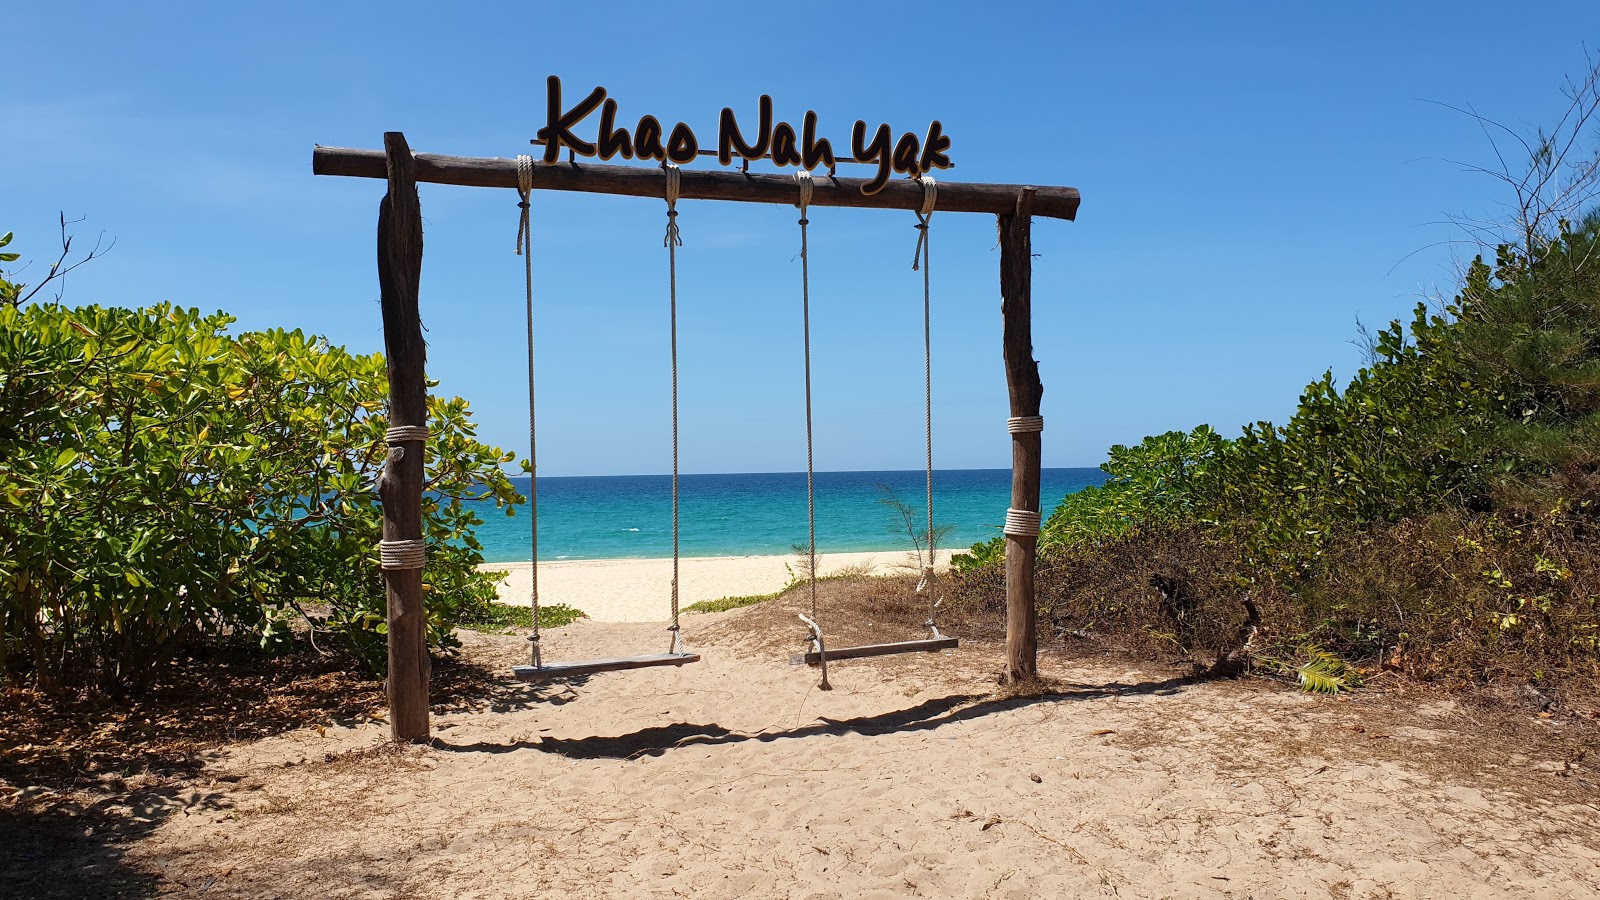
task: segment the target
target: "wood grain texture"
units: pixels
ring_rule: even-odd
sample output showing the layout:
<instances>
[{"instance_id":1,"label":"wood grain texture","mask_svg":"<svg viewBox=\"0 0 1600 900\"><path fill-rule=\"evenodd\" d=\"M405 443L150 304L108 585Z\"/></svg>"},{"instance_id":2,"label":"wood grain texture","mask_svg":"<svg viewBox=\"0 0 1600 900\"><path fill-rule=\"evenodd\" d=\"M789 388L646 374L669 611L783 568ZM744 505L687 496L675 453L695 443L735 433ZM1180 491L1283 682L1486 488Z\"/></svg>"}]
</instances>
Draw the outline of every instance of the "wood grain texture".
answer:
<instances>
[{"instance_id":1,"label":"wood grain texture","mask_svg":"<svg viewBox=\"0 0 1600 900\"><path fill-rule=\"evenodd\" d=\"M948 182L938 184L938 212L980 212L1006 216L1014 212L1018 194L1026 189L1034 194L1033 215L1070 220L1075 218L1081 199L1077 188ZM655 198L663 197L664 175L656 166L625 166L567 162L537 166L534 189L600 193ZM766 174L684 168L681 172L680 197L685 198L794 205L799 194L792 174ZM416 179L421 182L482 187L514 188L518 185L514 159L415 154ZM922 187L913 181L896 178L875 195L863 195L860 188L868 179L815 176L812 206L917 210L924 199ZM385 178L387 170L383 151L316 146L313 155L313 174L335 176Z\"/></svg>"},{"instance_id":2,"label":"wood grain texture","mask_svg":"<svg viewBox=\"0 0 1600 900\"><path fill-rule=\"evenodd\" d=\"M949 649L956 649L959 645L959 638L943 638L861 646L825 650L829 662L842 659L866 658L915 652L937 652ZM790 664L821 665L822 654L814 652L791 655Z\"/></svg>"},{"instance_id":3,"label":"wood grain texture","mask_svg":"<svg viewBox=\"0 0 1600 900\"><path fill-rule=\"evenodd\" d=\"M419 313L419 290L423 245L421 216L411 154L402 133L386 133L388 191L380 203L377 257L390 404L390 426L424 426L428 425L425 373L425 347ZM403 743L429 739L429 660L426 644L426 615L423 602L421 569L384 570L387 605L388 676L386 684L392 739ZM378 485L381 500L383 540L417 540L423 538L421 508L424 479L425 441L414 440L393 443Z\"/></svg>"},{"instance_id":4,"label":"wood grain texture","mask_svg":"<svg viewBox=\"0 0 1600 900\"><path fill-rule=\"evenodd\" d=\"M1014 199L1014 211L999 217L1004 362L1012 417L1039 415L1043 387L1033 353L1031 329L1031 213L1034 196L1025 188ZM1005 539L1007 660L1003 678L1010 683L1037 679L1037 639L1034 577L1038 535L1006 535ZM1019 510L1040 511L1041 434L1037 432L1012 433L1013 467L1011 507Z\"/></svg>"},{"instance_id":5,"label":"wood grain texture","mask_svg":"<svg viewBox=\"0 0 1600 900\"><path fill-rule=\"evenodd\" d=\"M677 666L700 661L701 657L697 654L673 654L669 653L620 658L603 659L547 664L539 667L529 666L513 666L513 674L520 681L535 682L577 677L606 672L662 666Z\"/></svg>"}]
</instances>

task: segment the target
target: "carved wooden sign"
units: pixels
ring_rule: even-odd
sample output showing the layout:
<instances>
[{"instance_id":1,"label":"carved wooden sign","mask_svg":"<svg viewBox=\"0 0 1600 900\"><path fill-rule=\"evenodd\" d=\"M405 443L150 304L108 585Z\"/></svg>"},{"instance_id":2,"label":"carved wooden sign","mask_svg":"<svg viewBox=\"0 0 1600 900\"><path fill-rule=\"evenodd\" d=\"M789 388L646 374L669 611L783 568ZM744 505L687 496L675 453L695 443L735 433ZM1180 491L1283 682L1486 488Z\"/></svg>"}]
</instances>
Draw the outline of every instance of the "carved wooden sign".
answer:
<instances>
[{"instance_id":1,"label":"carved wooden sign","mask_svg":"<svg viewBox=\"0 0 1600 900\"><path fill-rule=\"evenodd\" d=\"M877 165L877 174L861 188L868 195L880 191L894 172L917 178L934 169L952 168L947 152L952 143L937 119L931 123L924 137L908 131L895 141L888 123L870 130L866 121L856 120L851 134L851 157L837 157L829 139L817 137L817 113L808 109L798 130L788 122L774 120L772 97L763 94L759 101L757 126L751 137L741 130L732 108L724 108L720 115L715 155L721 165L731 165L735 155L745 162L768 158L777 166L795 166L810 170L842 161ZM558 162L563 148L577 155L609 160L619 155L626 159L654 160L685 165L706 154L691 127L680 121L667 132L655 116L643 115L632 129L617 126L618 103L600 86L570 108L564 105L560 78L548 77L547 123L532 143L542 144L545 163ZM599 108L600 112L595 140L584 140L574 130Z\"/></svg>"}]
</instances>

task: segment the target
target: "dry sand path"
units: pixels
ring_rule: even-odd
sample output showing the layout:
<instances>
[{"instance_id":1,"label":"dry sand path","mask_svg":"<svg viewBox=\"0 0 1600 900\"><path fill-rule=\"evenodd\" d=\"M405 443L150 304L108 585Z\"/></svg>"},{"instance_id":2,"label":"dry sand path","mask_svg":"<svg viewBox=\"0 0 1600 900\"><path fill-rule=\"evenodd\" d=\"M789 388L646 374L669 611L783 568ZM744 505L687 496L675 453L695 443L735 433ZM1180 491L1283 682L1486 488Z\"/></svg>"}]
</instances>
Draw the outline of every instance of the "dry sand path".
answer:
<instances>
[{"instance_id":1,"label":"dry sand path","mask_svg":"<svg viewBox=\"0 0 1600 900\"><path fill-rule=\"evenodd\" d=\"M541 603L564 604L582 610L595 622L654 622L668 619L672 564L671 558L625 559L540 562ZM685 557L680 560L680 603L685 606L701 601L775 592L789 584L801 570L796 556ZM915 571L914 558L905 551L818 554L818 575L826 576L848 571L885 575ZM532 566L528 563L484 564L483 570L508 571L498 590L501 602L525 606L529 601ZM939 565L949 564L950 551L938 551Z\"/></svg>"},{"instance_id":2,"label":"dry sand path","mask_svg":"<svg viewBox=\"0 0 1600 900\"><path fill-rule=\"evenodd\" d=\"M1600 897L1600 844L1591 797L1552 793L1554 761L1511 755L1471 772L1451 760L1494 753L1462 742L1467 713L1437 702L1401 725L1376 726L1360 700L1338 703L1248 682L1191 685L1114 663L1045 661L1058 693L1041 697L997 697L990 674L1000 649L986 644L939 656L836 664L832 693L817 692L811 672L712 642L698 666L608 674L566 689L496 685L479 706L439 712L437 746L391 751L377 722L299 731L229 750L151 835L128 851L130 863L163 872L174 895L207 897L490 898L1292 897ZM654 627L581 622L548 635L551 652L563 657L631 652L661 636ZM500 670L525 652L518 637L468 635L468 653Z\"/></svg>"}]
</instances>

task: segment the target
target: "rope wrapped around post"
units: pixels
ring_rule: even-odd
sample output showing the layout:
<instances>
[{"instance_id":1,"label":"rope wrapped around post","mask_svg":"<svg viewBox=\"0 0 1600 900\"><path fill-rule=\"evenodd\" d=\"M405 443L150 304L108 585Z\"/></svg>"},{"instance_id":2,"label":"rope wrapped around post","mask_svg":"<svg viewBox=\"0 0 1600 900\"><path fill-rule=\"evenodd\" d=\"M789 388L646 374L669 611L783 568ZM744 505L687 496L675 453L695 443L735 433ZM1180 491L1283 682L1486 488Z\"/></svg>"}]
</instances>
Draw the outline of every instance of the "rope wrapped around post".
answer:
<instances>
[{"instance_id":1,"label":"rope wrapped around post","mask_svg":"<svg viewBox=\"0 0 1600 900\"><path fill-rule=\"evenodd\" d=\"M1003 529L1004 534L1018 537L1037 536L1041 529L1041 514L1037 511L1021 510L1014 508L1008 508Z\"/></svg>"},{"instance_id":2,"label":"rope wrapped around post","mask_svg":"<svg viewBox=\"0 0 1600 900\"><path fill-rule=\"evenodd\" d=\"M419 441L426 442L430 434L428 426L397 426L386 429L385 442L390 445L411 441Z\"/></svg>"},{"instance_id":3,"label":"rope wrapped around post","mask_svg":"<svg viewBox=\"0 0 1600 900\"><path fill-rule=\"evenodd\" d=\"M422 539L414 540L380 540L379 545L380 565L381 569L391 571L424 568L426 560L426 541Z\"/></svg>"},{"instance_id":4,"label":"rope wrapped around post","mask_svg":"<svg viewBox=\"0 0 1600 900\"><path fill-rule=\"evenodd\" d=\"M1043 416L1022 416L1020 417L1012 417L1007 420L1007 431L1012 434L1035 433L1042 432L1044 425Z\"/></svg>"}]
</instances>

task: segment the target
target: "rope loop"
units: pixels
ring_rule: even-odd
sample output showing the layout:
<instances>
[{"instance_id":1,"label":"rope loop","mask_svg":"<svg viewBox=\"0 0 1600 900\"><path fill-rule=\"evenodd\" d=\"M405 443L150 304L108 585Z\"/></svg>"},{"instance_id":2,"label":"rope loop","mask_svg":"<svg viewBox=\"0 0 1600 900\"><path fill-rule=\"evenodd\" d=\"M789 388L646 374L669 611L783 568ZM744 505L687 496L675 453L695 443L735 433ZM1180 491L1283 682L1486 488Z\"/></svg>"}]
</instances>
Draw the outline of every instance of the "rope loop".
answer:
<instances>
[{"instance_id":1,"label":"rope loop","mask_svg":"<svg viewBox=\"0 0 1600 900\"><path fill-rule=\"evenodd\" d=\"M1042 416L1009 417L1007 423L1007 429L1010 434L1018 434L1043 432L1044 421Z\"/></svg>"},{"instance_id":2,"label":"rope loop","mask_svg":"<svg viewBox=\"0 0 1600 900\"><path fill-rule=\"evenodd\" d=\"M800 224L806 224L807 212L812 200L814 188L814 179L812 173L804 168L795 172L795 177L799 192L799 199L796 204L801 216Z\"/></svg>"},{"instance_id":3,"label":"rope loop","mask_svg":"<svg viewBox=\"0 0 1600 900\"><path fill-rule=\"evenodd\" d=\"M924 193L922 205L917 212L918 223L915 227L919 232L917 244L913 259L913 271L917 271L923 261L924 252L928 246L928 227L936 204L937 194L937 182L931 175L923 175L916 180L922 185Z\"/></svg>"},{"instance_id":4,"label":"rope loop","mask_svg":"<svg viewBox=\"0 0 1600 900\"><path fill-rule=\"evenodd\" d=\"M678 165L671 163L665 163L663 167L666 179L665 186L665 198L668 209L668 221L663 246L673 247L682 246L680 231L676 220L677 212L675 207L680 195L680 181L681 173Z\"/></svg>"},{"instance_id":5,"label":"rope loop","mask_svg":"<svg viewBox=\"0 0 1600 900\"><path fill-rule=\"evenodd\" d=\"M381 540L379 544L380 566L383 570L390 571L424 568L426 557L426 541L421 539L414 540Z\"/></svg>"},{"instance_id":6,"label":"rope loop","mask_svg":"<svg viewBox=\"0 0 1600 900\"><path fill-rule=\"evenodd\" d=\"M516 254L522 255L525 241L529 234L529 199L533 188L534 162L532 156L520 155L516 159L518 181L519 207L521 211L516 246Z\"/></svg>"}]
</instances>

